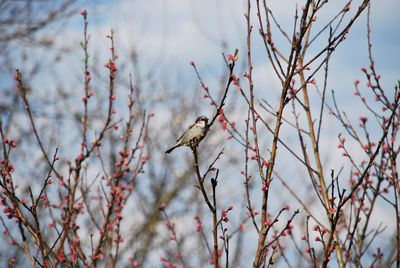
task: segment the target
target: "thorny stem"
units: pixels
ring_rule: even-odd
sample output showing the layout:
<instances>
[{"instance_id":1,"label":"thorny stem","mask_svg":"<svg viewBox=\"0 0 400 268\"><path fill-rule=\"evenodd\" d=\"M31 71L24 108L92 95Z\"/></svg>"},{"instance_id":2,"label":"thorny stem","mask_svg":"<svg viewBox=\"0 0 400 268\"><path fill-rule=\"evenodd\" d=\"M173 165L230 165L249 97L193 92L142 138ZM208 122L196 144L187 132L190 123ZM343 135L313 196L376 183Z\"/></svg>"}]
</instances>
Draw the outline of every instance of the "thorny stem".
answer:
<instances>
[{"instance_id":1,"label":"thorny stem","mask_svg":"<svg viewBox=\"0 0 400 268\"><path fill-rule=\"evenodd\" d=\"M113 30L108 37L111 42L111 58L106 66L109 70L109 93L108 108L107 117L105 121L104 126L90 148L88 148L84 154L80 154L75 160L75 166L70 168L70 177L72 173L73 181L71 186L71 181L69 178L68 185L69 192L68 197L68 204L65 210L65 216L64 216L67 220L65 230L60 240L56 255L61 254L63 250L64 244L69 234L70 224L71 220L75 215L76 210L74 207L76 197L76 192L80 181L82 164L92 153L98 146L100 146L106 131L111 128L110 127L113 111L113 104L115 97L114 89L114 85L116 74L117 69L115 64L116 58L115 52ZM100 239L97 249L95 250L95 254L99 254L100 246L103 243L104 239ZM106 217L107 222L110 220L111 212ZM56 267L59 261L57 257L55 261L55 265ZM95 264L97 259L95 259L94 262ZM111 203L111 207L114 205Z\"/></svg>"},{"instance_id":2,"label":"thorny stem","mask_svg":"<svg viewBox=\"0 0 400 268\"><path fill-rule=\"evenodd\" d=\"M326 210L327 215L329 215L329 210L331 207L327 191L323 169L320 156L319 150L319 146L316 135L314 127L314 122L311 114L311 110L309 100L307 86L303 87L303 97L305 108L306 115L308 123L309 129L309 136L311 140L311 143L313 147L314 158L316 163L318 173L319 183L321 188L321 192ZM338 259L338 263L339 267L343 267L343 262L342 249L337 232L335 230L334 232L335 246ZM304 72L300 72L300 79L302 84L305 84ZM299 64L302 68L302 58L299 58Z\"/></svg>"},{"instance_id":3,"label":"thorny stem","mask_svg":"<svg viewBox=\"0 0 400 268\"><path fill-rule=\"evenodd\" d=\"M207 194L204 186L204 182L205 176L208 172L203 176L200 175L198 156L197 145L191 146L194 157L194 162L193 166L198 180L198 184L196 187L201 191L203 196L206 203L213 215L213 241L214 243L213 252L214 267L219 268L218 237L218 226L217 211L216 192L215 192L217 184L218 170L217 171L215 178L211 179L212 189L213 193L212 198L212 204ZM220 153L216 159L218 159L221 154ZM209 170L213 167L211 166Z\"/></svg>"},{"instance_id":4,"label":"thorny stem","mask_svg":"<svg viewBox=\"0 0 400 268\"><path fill-rule=\"evenodd\" d=\"M19 91L21 97L24 103L27 114L30 121L33 132L40 149L45 159L49 166L53 168L53 172L56 174L57 178L61 179L62 177L54 168L51 164L51 161L47 154L41 139L37 130L36 125L34 121L32 113L28 99L26 95L27 93L27 89L23 83L22 75L18 68L16 71L15 79L17 83L17 87Z\"/></svg>"},{"instance_id":5,"label":"thorny stem","mask_svg":"<svg viewBox=\"0 0 400 268\"><path fill-rule=\"evenodd\" d=\"M84 22L83 43L81 43L82 48L84 52L84 95L83 99L84 107L84 113L82 123L82 136L81 151L82 155L84 153L84 149L87 148L87 140L88 118L88 101L90 97L89 92L90 74L88 65L89 61L88 47L89 37L87 33L88 22L87 19L87 12L83 13Z\"/></svg>"},{"instance_id":6,"label":"thorny stem","mask_svg":"<svg viewBox=\"0 0 400 268\"><path fill-rule=\"evenodd\" d=\"M214 253L214 266L215 268L219 268L219 258L218 239L218 225L219 223L217 217L217 210L216 191L218 172L218 168L216 174L215 178L212 178L211 180L213 196L213 208L214 206L213 215L213 233Z\"/></svg>"},{"instance_id":7,"label":"thorny stem","mask_svg":"<svg viewBox=\"0 0 400 268\"><path fill-rule=\"evenodd\" d=\"M208 130L210 130L215 121L221 113L222 110L225 104L225 100L231 84L234 79L234 75L233 73L236 62L236 60L238 53L238 49L234 50L233 59L228 65L229 76L225 88L224 93L219 105L216 110L215 114L212 119L208 125ZM193 63L192 65L194 69L198 79L200 83L203 88L206 88L206 86L201 78L201 77L197 69L195 64Z\"/></svg>"},{"instance_id":8,"label":"thorny stem","mask_svg":"<svg viewBox=\"0 0 400 268\"><path fill-rule=\"evenodd\" d=\"M267 207L269 187L271 181L273 169L276 161L278 139L282 122L283 113L286 102L286 98L290 85L293 76L296 68L296 64L298 56L300 53L302 40L306 31L306 18L308 10L310 5L310 1L308 1L304 9L303 15L301 21L301 28L300 33L298 37L293 36L292 48L290 53L289 62L287 69L286 79L283 85L280 100L274 131L272 146L270 157L266 174L265 183L266 190L263 192L262 203L262 208L261 223L263 224L259 235L258 244L255 259L254 257L253 267L259 267L262 265L264 253L264 246L266 238L266 232L262 230L269 228L264 224L267 219Z\"/></svg>"}]
</instances>

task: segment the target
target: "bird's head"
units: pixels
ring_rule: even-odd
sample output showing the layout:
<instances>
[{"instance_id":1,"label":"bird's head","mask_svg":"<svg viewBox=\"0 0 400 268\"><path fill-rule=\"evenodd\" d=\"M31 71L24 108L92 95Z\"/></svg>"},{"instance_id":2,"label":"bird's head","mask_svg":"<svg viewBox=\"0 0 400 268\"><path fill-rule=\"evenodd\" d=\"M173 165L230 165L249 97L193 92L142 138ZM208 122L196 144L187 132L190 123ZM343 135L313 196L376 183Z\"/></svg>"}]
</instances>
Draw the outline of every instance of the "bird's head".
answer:
<instances>
[{"instance_id":1,"label":"bird's head","mask_svg":"<svg viewBox=\"0 0 400 268\"><path fill-rule=\"evenodd\" d=\"M209 119L205 116L201 116L196 119L196 123L205 122L207 124Z\"/></svg>"},{"instance_id":2,"label":"bird's head","mask_svg":"<svg viewBox=\"0 0 400 268\"><path fill-rule=\"evenodd\" d=\"M208 118L204 116L201 116L197 118L195 122L196 125L201 125L203 127L208 127Z\"/></svg>"}]
</instances>

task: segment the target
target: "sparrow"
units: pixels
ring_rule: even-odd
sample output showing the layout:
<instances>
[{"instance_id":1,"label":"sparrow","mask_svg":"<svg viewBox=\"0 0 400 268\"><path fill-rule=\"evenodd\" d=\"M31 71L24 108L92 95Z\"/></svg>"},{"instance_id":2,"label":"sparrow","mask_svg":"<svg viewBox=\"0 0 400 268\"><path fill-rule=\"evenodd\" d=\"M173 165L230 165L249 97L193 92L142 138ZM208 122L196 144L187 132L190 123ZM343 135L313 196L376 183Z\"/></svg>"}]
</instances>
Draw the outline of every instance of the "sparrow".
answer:
<instances>
[{"instance_id":1,"label":"sparrow","mask_svg":"<svg viewBox=\"0 0 400 268\"><path fill-rule=\"evenodd\" d=\"M176 148L182 146L197 146L200 142L206 135L208 131L209 127L208 122L208 118L204 116L201 116L196 119L195 123L191 124L185 131L177 140L177 143L165 152L165 153L169 154L171 152Z\"/></svg>"}]
</instances>

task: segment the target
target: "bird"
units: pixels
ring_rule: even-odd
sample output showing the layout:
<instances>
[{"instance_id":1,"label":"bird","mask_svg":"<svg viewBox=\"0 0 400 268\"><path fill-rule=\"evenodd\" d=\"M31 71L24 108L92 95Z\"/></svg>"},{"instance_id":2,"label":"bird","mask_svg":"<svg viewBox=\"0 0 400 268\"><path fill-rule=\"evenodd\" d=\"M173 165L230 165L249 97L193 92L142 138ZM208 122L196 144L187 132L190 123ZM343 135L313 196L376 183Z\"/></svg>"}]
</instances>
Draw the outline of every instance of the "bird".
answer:
<instances>
[{"instance_id":1,"label":"bird","mask_svg":"<svg viewBox=\"0 0 400 268\"><path fill-rule=\"evenodd\" d=\"M165 153L169 154L171 152L175 149L181 146L191 146L189 147L197 146L200 142L206 135L208 131L209 127L208 122L208 118L205 116L201 116L196 119L195 123L192 124L188 126L188 127L182 135L177 139L177 143L165 152Z\"/></svg>"}]
</instances>

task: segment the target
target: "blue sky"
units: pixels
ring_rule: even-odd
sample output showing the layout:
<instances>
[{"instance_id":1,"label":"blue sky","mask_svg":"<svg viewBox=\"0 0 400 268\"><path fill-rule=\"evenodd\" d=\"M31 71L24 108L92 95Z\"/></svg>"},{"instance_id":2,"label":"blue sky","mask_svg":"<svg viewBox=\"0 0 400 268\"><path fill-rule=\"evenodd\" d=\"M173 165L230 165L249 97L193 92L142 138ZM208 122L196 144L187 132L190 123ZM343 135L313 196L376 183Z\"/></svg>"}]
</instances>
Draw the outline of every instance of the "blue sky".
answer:
<instances>
[{"instance_id":1,"label":"blue sky","mask_svg":"<svg viewBox=\"0 0 400 268\"><path fill-rule=\"evenodd\" d=\"M202 1L156 0L154 1L101 1L102 5L96 4L88 6L92 27L98 28L101 32L111 27L116 30L118 37L121 41L120 46L136 46L150 61L162 53L164 60L176 66L185 67L190 60L194 60L201 65L218 66L222 40L227 42L229 52L236 47L240 49L244 47L245 35L245 21L243 16L245 9L245 1L220 1L210 0ZM400 39L400 33L397 27L400 23L400 18L396 15L400 4L394 0L372 1L372 35L377 64L385 71L394 69L393 73L400 58L400 51L396 49ZM340 48L336 56L337 64L357 70L366 64L366 16L364 15L356 24L346 43ZM284 29L290 31L293 18L296 1L269 1L272 9ZM338 0L327 4L326 11L320 14L327 16L317 19L325 21L341 8L346 1ZM265 62L263 55L263 50L256 30L254 31L255 57L255 65ZM253 24L257 30L257 23L253 17ZM355 4L361 2L355 0ZM82 30L78 27L78 32Z\"/></svg>"},{"instance_id":2,"label":"blue sky","mask_svg":"<svg viewBox=\"0 0 400 268\"><path fill-rule=\"evenodd\" d=\"M132 48L139 54L143 77L150 76L160 80L165 79L166 92L188 96L203 93L198 90L198 83L189 62L195 61L206 83L214 90L217 86L221 75L225 72L221 52L228 54L238 47L240 59L236 70L239 75L245 70L245 43L246 37L244 13L246 1L232 0L204 0L200 1L178 0L128 0L114 1L98 0L79 3L79 8L88 10L90 41L89 48L93 61L98 60L100 73L104 75L107 71L102 66L107 61L109 44L106 36L112 27L116 34L116 46L119 57L118 63L127 65L127 72L130 68L129 53ZM58 63L54 64L53 60L56 50L46 50L21 46L14 52L18 54L28 50L31 63L40 58L45 64L36 79L29 82L45 100L51 96L50 89L61 83L71 87L71 90L81 90L75 86L80 84L79 77L82 73L82 52L79 46L82 36L82 17L78 14L61 25L55 25L49 30L38 33L43 37L53 37L57 48L67 52ZM358 100L353 95L353 82L357 79L363 81L360 68L368 64L367 54L366 19L365 13L353 27L348 38L335 52L331 61L328 89L336 91L341 106L356 120L360 115L361 107ZM387 91L391 91L397 79L400 79L400 27L400 0L377 0L372 2L371 12L373 51L378 72L382 74L382 82ZM265 98L274 102L278 97L280 87L274 76L258 33L258 24L253 15L253 52L255 88L260 100ZM300 6L305 1L281 0L268 1L283 28L290 32L296 3ZM340 158L340 153L329 149L336 148L338 128L328 123L322 141L322 147L327 149L324 158L333 162ZM329 1L319 20L327 22L347 1L342 0ZM155 122L160 122L169 116L167 102L157 107L147 107L156 112ZM145 82L145 94L156 96L161 89L154 89L151 84ZM277 168L285 171L286 161L279 161ZM278 38L277 43L278 47L288 46ZM326 39L315 44L317 48L322 48ZM293 187L302 186L302 181L293 181ZM37 97L37 102L33 101L33 105L41 105L42 98ZM283 135L293 136L288 129L283 129ZM226 196L236 185L225 188ZM12 83L12 77L2 77L2 80ZM386 210L382 208L379 215L383 218ZM20 67L22 61L16 60L15 67ZM21 68L30 69L29 62ZM211 113L205 101L202 106L208 108L207 113ZM235 116L243 118L239 111ZM274 193L275 197L280 198L279 193ZM185 118L186 122L190 122L191 118ZM336 164L339 168L341 164L339 160ZM361 1L354 1L354 6ZM314 54L316 49L309 52Z\"/></svg>"},{"instance_id":3,"label":"blue sky","mask_svg":"<svg viewBox=\"0 0 400 268\"><path fill-rule=\"evenodd\" d=\"M90 23L89 30L92 36L90 48L95 48L106 56L108 43L104 36L111 28L115 30L118 50L121 58L129 58L128 50L133 47L141 58L142 73L150 73L164 76L172 82L178 80L191 84L196 83L192 69L188 63L194 60L208 84L213 85L224 70L221 52L228 54L236 48L240 50L241 59L245 60L245 25L244 14L246 1L230 0L214 1L160 0L140 1L94 1L82 6L88 10ZM400 19L397 13L400 7L400 3L395 0L372 1L371 13L373 52L378 72L382 73L382 82L385 87L392 88L399 77L400 50L397 46L400 42L400 32L398 28ZM327 88L339 91L352 91L353 80L363 78L359 68L368 65L365 13L354 25L346 42L340 45L331 61L331 78ZM265 50L257 32L258 26L254 15L253 22L255 30L253 34L253 55L256 86L264 95L267 90L276 96L279 92L279 85L274 77L270 64L267 62ZM270 1L270 6L283 28L290 33L296 1ZM59 38L63 45L78 49L77 44L81 37L81 18L77 15L65 29L67 39ZM322 25L341 9L346 1L336 0L328 3L318 19ZM326 36L316 43L315 50L310 50L310 56L325 44ZM287 48L288 44L275 34L278 46ZM354 101L346 97L342 101ZM362 1L355 1L353 6ZM302 1L297 1L300 7ZM265 98L271 97L266 93ZM222 47L223 42L227 47Z\"/></svg>"}]
</instances>

